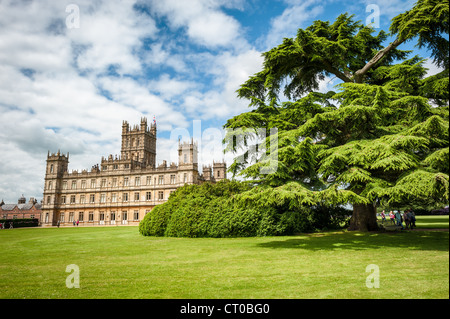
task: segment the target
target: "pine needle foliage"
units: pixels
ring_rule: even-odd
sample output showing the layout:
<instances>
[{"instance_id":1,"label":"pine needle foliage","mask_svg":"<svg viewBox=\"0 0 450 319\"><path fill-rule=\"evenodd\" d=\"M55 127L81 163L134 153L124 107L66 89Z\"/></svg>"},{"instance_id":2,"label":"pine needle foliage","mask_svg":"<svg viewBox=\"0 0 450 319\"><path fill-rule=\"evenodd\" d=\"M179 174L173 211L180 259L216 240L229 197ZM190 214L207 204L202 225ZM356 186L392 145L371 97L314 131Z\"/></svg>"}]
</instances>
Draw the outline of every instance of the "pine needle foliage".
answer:
<instances>
[{"instance_id":1,"label":"pine needle foliage","mask_svg":"<svg viewBox=\"0 0 450 319\"><path fill-rule=\"evenodd\" d=\"M277 128L278 145L275 149L270 142L273 134L268 132L264 143L259 143L260 157L245 152L231 167L231 173L254 181L255 187L238 195L247 203L264 201L269 205L277 203L284 205L290 210L301 209L306 206L350 204L354 206L354 229L367 230L376 228L374 205L448 205L449 169L448 47L448 1L419 0L412 9L393 18L390 32L398 38L386 47L381 46L388 35L382 31L375 35L374 30L354 20L352 15L342 14L333 22L316 21L307 29L299 29L295 38L283 40L282 44L264 53L263 70L251 77L237 91L239 97L247 99L252 110L229 119L225 125L236 137L238 129L252 130ZM435 64L443 69L440 73L429 77L423 63L427 60L416 55L408 59L410 52L397 49L400 44L415 39L419 47L430 48ZM250 138L224 139L227 151L245 150L255 146ZM343 81L334 92L322 93L317 91L319 83L326 76L335 76ZM271 162L277 167L276 171L266 174L260 170ZM279 102L283 94L289 98L289 102ZM355 220L366 217L364 223Z\"/></svg>"}]
</instances>

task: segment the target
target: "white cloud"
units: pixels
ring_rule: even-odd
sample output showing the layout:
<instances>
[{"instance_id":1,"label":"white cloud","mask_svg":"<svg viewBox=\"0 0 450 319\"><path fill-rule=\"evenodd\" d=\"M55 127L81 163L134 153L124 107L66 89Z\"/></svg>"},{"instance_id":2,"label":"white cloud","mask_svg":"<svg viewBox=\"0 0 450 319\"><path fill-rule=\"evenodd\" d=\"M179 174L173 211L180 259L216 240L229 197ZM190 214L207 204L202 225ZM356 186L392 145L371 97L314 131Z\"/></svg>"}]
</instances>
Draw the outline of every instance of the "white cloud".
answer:
<instances>
[{"instance_id":1,"label":"white cloud","mask_svg":"<svg viewBox=\"0 0 450 319\"><path fill-rule=\"evenodd\" d=\"M163 48L163 42L164 42L164 46L168 46L166 42L160 40L162 42L156 42L150 45L149 51L146 51L143 55L143 63L152 68L160 68L163 66L171 67L176 71L182 73L187 72L188 68L181 54L171 52L170 49L174 50L178 50L178 48L171 48L168 50Z\"/></svg>"},{"instance_id":2,"label":"white cloud","mask_svg":"<svg viewBox=\"0 0 450 319\"><path fill-rule=\"evenodd\" d=\"M228 51L217 55L205 54L200 58L203 62L202 71L211 76L216 89L212 90L187 92L182 105L183 105L187 113L194 117L200 118L205 120L215 118L221 118L225 119L247 110L248 105L248 101L239 99L237 96L236 90L252 75L261 70L263 59L260 52L250 49L235 54Z\"/></svg>"},{"instance_id":3,"label":"white cloud","mask_svg":"<svg viewBox=\"0 0 450 319\"><path fill-rule=\"evenodd\" d=\"M171 78L169 74L162 74L157 80L153 80L149 82L148 86L151 92L155 92L161 95L164 100L170 100L174 98L184 94L188 90L199 88L202 84L175 78Z\"/></svg>"},{"instance_id":4,"label":"white cloud","mask_svg":"<svg viewBox=\"0 0 450 319\"><path fill-rule=\"evenodd\" d=\"M142 39L155 37L157 30L154 20L146 14L134 10L133 6L136 1L104 1L102 5L97 7L93 11L81 10L89 8L88 4L80 5L80 27L69 29L67 33L68 38L77 45L81 45L87 47L77 58L78 68L92 70L99 72L103 71L111 65L118 65L117 71L119 74L140 72L141 66L139 62L134 55L134 51L140 49Z\"/></svg>"},{"instance_id":5,"label":"white cloud","mask_svg":"<svg viewBox=\"0 0 450 319\"><path fill-rule=\"evenodd\" d=\"M186 125L186 119L182 113L173 109L173 106L164 101L162 98L154 94L150 93L147 87L130 78L114 78L102 77L97 80L103 89L109 92L113 99L121 105L128 107L133 110L135 110L136 115L131 118L139 118L138 114L151 116L151 117L155 116L158 120L158 130L169 130L174 126L182 126ZM127 119L132 114L128 114Z\"/></svg>"},{"instance_id":6,"label":"white cloud","mask_svg":"<svg viewBox=\"0 0 450 319\"><path fill-rule=\"evenodd\" d=\"M240 37L240 25L238 21L232 17L220 11L221 7L225 6L229 8L241 8L240 1L231 2L227 1L206 0L184 1L171 0L163 1L156 0L152 2L152 9L156 14L167 16L171 27L175 29L182 28L186 28L186 32L189 38L202 45L209 47L236 45Z\"/></svg>"},{"instance_id":7,"label":"white cloud","mask_svg":"<svg viewBox=\"0 0 450 319\"><path fill-rule=\"evenodd\" d=\"M430 76L434 75L443 71L443 68L437 67L436 64L433 63L433 59L429 57L428 57L425 63L424 62L424 67L428 69L426 76Z\"/></svg>"}]
</instances>

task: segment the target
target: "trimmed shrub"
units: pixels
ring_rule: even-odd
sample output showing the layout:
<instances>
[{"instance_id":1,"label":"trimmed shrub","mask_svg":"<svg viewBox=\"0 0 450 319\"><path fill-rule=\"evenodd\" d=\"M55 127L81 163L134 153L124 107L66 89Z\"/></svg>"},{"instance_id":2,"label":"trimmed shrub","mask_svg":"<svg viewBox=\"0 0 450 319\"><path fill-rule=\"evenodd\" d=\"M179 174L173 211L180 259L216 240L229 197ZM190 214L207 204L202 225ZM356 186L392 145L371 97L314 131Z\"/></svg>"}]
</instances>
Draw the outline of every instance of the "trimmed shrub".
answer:
<instances>
[{"instance_id":1,"label":"trimmed shrub","mask_svg":"<svg viewBox=\"0 0 450 319\"><path fill-rule=\"evenodd\" d=\"M347 210L336 208L315 207L309 208L302 206L296 209L285 203L281 205L265 203L261 205L246 203L235 196L251 189L247 183L234 181L222 181L215 184L205 183L201 185L187 185L180 188L172 194L167 202L157 206L143 218L139 226L140 234L147 236L195 237L239 237L289 235L304 232L311 232L317 229L336 228L342 223L342 216L349 214Z\"/></svg>"}]
</instances>

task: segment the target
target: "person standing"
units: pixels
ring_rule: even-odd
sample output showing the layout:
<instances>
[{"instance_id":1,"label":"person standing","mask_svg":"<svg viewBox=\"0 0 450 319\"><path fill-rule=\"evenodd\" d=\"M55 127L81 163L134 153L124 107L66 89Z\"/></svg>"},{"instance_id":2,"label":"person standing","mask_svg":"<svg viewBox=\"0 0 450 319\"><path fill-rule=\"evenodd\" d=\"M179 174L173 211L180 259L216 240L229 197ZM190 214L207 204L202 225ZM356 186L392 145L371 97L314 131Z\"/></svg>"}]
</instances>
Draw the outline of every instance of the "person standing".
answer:
<instances>
[{"instance_id":1,"label":"person standing","mask_svg":"<svg viewBox=\"0 0 450 319\"><path fill-rule=\"evenodd\" d=\"M385 213L384 209L381 213L382 221L382 225L386 219Z\"/></svg>"},{"instance_id":2,"label":"person standing","mask_svg":"<svg viewBox=\"0 0 450 319\"><path fill-rule=\"evenodd\" d=\"M405 223L406 230L407 229L411 229L411 227L409 211L404 211L403 215L402 216Z\"/></svg>"},{"instance_id":3,"label":"person standing","mask_svg":"<svg viewBox=\"0 0 450 319\"><path fill-rule=\"evenodd\" d=\"M390 211L389 215L390 217L390 219L393 225L394 224L395 226L395 217L393 211Z\"/></svg>"},{"instance_id":4,"label":"person standing","mask_svg":"<svg viewBox=\"0 0 450 319\"><path fill-rule=\"evenodd\" d=\"M397 210L394 215L395 215L395 218L397 226L401 226L403 231L404 227L402 223L402 216L400 211L398 210Z\"/></svg>"}]
</instances>

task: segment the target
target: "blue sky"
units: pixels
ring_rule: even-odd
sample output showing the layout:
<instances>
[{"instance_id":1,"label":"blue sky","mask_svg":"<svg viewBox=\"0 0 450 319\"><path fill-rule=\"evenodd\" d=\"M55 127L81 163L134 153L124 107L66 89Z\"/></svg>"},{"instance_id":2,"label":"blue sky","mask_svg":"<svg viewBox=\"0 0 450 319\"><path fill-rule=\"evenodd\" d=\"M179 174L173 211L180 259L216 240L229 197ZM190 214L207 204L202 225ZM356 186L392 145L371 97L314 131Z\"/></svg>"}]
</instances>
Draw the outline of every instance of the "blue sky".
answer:
<instances>
[{"instance_id":1,"label":"blue sky","mask_svg":"<svg viewBox=\"0 0 450 319\"><path fill-rule=\"evenodd\" d=\"M220 130L228 118L248 110L246 101L237 99L235 91L248 77L261 69L261 53L280 43L284 37L294 37L298 28L305 28L317 19L333 21L340 14L346 12L355 14L355 18L364 22L371 12L366 12L367 5L374 4L380 9L380 29L387 30L392 17L413 6L414 0L313 1L286 0L264 1L251 0L91 1L84 0L56 1L4 1L0 2L0 112L1 116L0 145L0 198L9 203L15 202L20 195L42 199L45 164L47 151L70 153L69 171L87 169L100 162L102 156L120 154L121 125L124 119L132 125L137 124L144 115L150 123L156 116L158 128L157 161L176 161L176 140L179 135L203 139L199 165L232 157L221 153ZM321 90L331 89L337 83L337 79L329 78L321 84ZM427 57L426 50L420 54Z\"/></svg>"}]
</instances>

